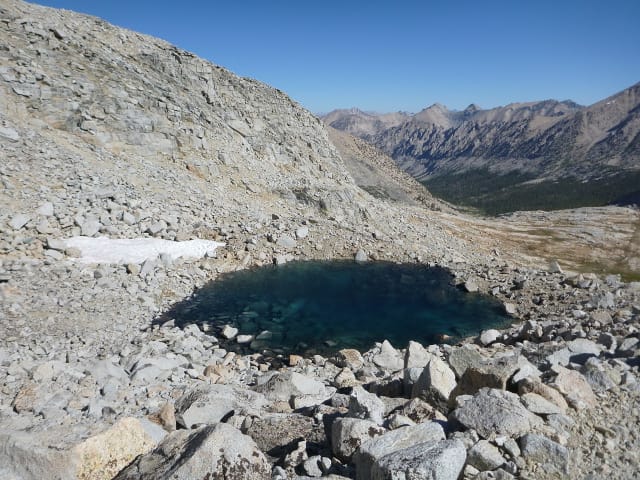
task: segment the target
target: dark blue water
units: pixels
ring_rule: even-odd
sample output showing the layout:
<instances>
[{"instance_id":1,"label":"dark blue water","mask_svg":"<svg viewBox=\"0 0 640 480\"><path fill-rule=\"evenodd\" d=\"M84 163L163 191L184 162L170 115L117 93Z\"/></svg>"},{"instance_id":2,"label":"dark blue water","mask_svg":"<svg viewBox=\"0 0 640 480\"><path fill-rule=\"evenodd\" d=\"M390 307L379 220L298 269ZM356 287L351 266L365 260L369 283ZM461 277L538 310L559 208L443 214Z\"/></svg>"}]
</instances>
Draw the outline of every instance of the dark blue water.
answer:
<instances>
[{"instance_id":1,"label":"dark blue water","mask_svg":"<svg viewBox=\"0 0 640 480\"><path fill-rule=\"evenodd\" d=\"M388 339L395 347L404 348L410 339L426 344L439 342L443 334L456 338L477 333L482 329L507 325L512 318L505 314L501 304L491 297L466 293L451 285L452 277L446 270L418 265L375 262L360 264L349 261L298 262L230 273L221 276L198 291L193 298L176 305L168 314L178 325L207 324L215 334L224 324L233 324L243 334L263 334L249 346L236 348L273 353L327 354L342 348L370 349L374 342Z\"/></svg>"}]
</instances>

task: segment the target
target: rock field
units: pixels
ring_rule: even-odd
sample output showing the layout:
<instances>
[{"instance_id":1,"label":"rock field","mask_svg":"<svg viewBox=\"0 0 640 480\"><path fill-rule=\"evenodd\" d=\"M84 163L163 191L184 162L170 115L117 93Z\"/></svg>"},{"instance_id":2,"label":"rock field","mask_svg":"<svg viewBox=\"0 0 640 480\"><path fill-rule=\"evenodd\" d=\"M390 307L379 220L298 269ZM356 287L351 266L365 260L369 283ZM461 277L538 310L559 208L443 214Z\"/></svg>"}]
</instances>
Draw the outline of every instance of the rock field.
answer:
<instances>
[{"instance_id":1,"label":"rock field","mask_svg":"<svg viewBox=\"0 0 640 480\"><path fill-rule=\"evenodd\" d=\"M456 213L429 197L417 198L414 184L403 186L400 172L391 176L396 198L381 198L357 186L321 122L278 90L235 75L160 40L115 27L93 17L6 0L0 4L0 479L263 479L332 478L381 479L640 478L640 282L622 282L619 277L563 272L561 265L540 262L475 219ZM248 340L232 327L217 331L200 324L179 328L163 313L207 282L228 271L298 260L329 258L418 262L450 268L460 288L494 295L514 317L513 326L501 331L489 330L456 345L392 345L382 339L368 351L342 350L331 357L276 357L260 350L250 355L235 354L228 345ZM65 241L74 236L120 239L213 240L226 244L202 258L187 260L164 255L136 264L85 264ZM380 161L371 172L390 169ZM473 224L477 237L464 231Z\"/></svg>"}]
</instances>

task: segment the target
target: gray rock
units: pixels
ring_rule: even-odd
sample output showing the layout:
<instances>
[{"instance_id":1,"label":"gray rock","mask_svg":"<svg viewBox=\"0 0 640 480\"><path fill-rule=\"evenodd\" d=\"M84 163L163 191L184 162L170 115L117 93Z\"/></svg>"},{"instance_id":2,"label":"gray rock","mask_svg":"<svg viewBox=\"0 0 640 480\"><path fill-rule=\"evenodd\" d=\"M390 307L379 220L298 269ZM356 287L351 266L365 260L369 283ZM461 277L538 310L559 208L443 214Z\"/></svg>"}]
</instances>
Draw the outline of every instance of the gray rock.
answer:
<instances>
[{"instance_id":1,"label":"gray rock","mask_svg":"<svg viewBox=\"0 0 640 480\"><path fill-rule=\"evenodd\" d=\"M607 291L607 292L600 293L593 296L591 301L597 308L606 309L611 309L615 307L615 299L612 293Z\"/></svg>"},{"instance_id":2,"label":"gray rock","mask_svg":"<svg viewBox=\"0 0 640 480\"><path fill-rule=\"evenodd\" d=\"M308 227L299 227L295 232L297 240L298 239L303 239L307 237L309 233L309 231Z\"/></svg>"},{"instance_id":3,"label":"gray rock","mask_svg":"<svg viewBox=\"0 0 640 480\"><path fill-rule=\"evenodd\" d=\"M44 203L40 205L36 211L37 214L47 217L50 217L54 215L54 207L52 203L50 202L44 202Z\"/></svg>"},{"instance_id":4,"label":"gray rock","mask_svg":"<svg viewBox=\"0 0 640 480\"><path fill-rule=\"evenodd\" d=\"M128 212L123 212L122 217L122 221L126 224L130 226L131 226L137 223L136 217L130 213Z\"/></svg>"},{"instance_id":5,"label":"gray rock","mask_svg":"<svg viewBox=\"0 0 640 480\"><path fill-rule=\"evenodd\" d=\"M14 216L13 216L11 220L7 223L12 229L17 230L18 230L24 227L31 219L28 215L24 214L18 214Z\"/></svg>"},{"instance_id":6,"label":"gray rock","mask_svg":"<svg viewBox=\"0 0 640 480\"><path fill-rule=\"evenodd\" d=\"M319 455L314 455L303 462L302 468L306 475L314 478L321 477L326 470L331 467L331 462L329 458L328 468L324 458Z\"/></svg>"},{"instance_id":7,"label":"gray rock","mask_svg":"<svg viewBox=\"0 0 640 480\"><path fill-rule=\"evenodd\" d=\"M51 238L47 238L47 248L50 249L63 252L67 249L66 243L64 240Z\"/></svg>"},{"instance_id":8,"label":"gray rock","mask_svg":"<svg viewBox=\"0 0 640 480\"><path fill-rule=\"evenodd\" d=\"M479 337L479 341L483 346L487 346L495 342L500 338L502 334L498 330L492 329L484 330Z\"/></svg>"},{"instance_id":9,"label":"gray rock","mask_svg":"<svg viewBox=\"0 0 640 480\"><path fill-rule=\"evenodd\" d=\"M281 457L293 442L302 438L319 446L326 443L323 425L315 422L313 418L294 413L286 414L273 413L252 419L249 426L243 428L243 432L251 437L262 451L274 457Z\"/></svg>"},{"instance_id":10,"label":"gray rock","mask_svg":"<svg viewBox=\"0 0 640 480\"><path fill-rule=\"evenodd\" d=\"M338 374L334 377L332 385L339 389L353 387L359 384L359 383L354 374L351 370L347 368L342 368Z\"/></svg>"},{"instance_id":11,"label":"gray rock","mask_svg":"<svg viewBox=\"0 0 640 480\"><path fill-rule=\"evenodd\" d=\"M472 293L477 292L479 291L479 287L476 280L474 279L467 279L464 283L464 288L467 292Z\"/></svg>"},{"instance_id":12,"label":"gray rock","mask_svg":"<svg viewBox=\"0 0 640 480\"><path fill-rule=\"evenodd\" d=\"M520 367L517 371L511 378L511 383L518 384L522 380L528 378L538 378L543 374L540 370L532 364L526 363Z\"/></svg>"},{"instance_id":13,"label":"gray rock","mask_svg":"<svg viewBox=\"0 0 640 480\"><path fill-rule=\"evenodd\" d=\"M452 347L448 359L449 364L455 373L457 378L461 378L468 367L480 365L487 359L477 351L477 346L470 344L466 344L459 347Z\"/></svg>"},{"instance_id":14,"label":"gray rock","mask_svg":"<svg viewBox=\"0 0 640 480\"><path fill-rule=\"evenodd\" d=\"M152 235L155 236L157 235L166 229L167 225L164 221L159 221L152 224L147 228L147 232Z\"/></svg>"},{"instance_id":15,"label":"gray rock","mask_svg":"<svg viewBox=\"0 0 640 480\"><path fill-rule=\"evenodd\" d=\"M344 461L349 461L355 451L359 448L361 444L375 437L383 434L386 430L374 422L362 419L344 417L342 418L337 418L333 423L331 427L331 445L333 454L338 458Z\"/></svg>"},{"instance_id":16,"label":"gray rock","mask_svg":"<svg viewBox=\"0 0 640 480\"><path fill-rule=\"evenodd\" d=\"M105 383L110 379L114 379L121 383L128 383L129 379L129 376L121 366L117 365L110 361L105 359L106 360L96 360L88 364L85 372L95 378L99 386Z\"/></svg>"},{"instance_id":17,"label":"gray rock","mask_svg":"<svg viewBox=\"0 0 640 480\"><path fill-rule=\"evenodd\" d=\"M570 360L573 363L583 364L590 358L599 356L601 352L601 347L599 347L597 343L587 339L579 338L567 343L567 346L571 353Z\"/></svg>"},{"instance_id":18,"label":"gray rock","mask_svg":"<svg viewBox=\"0 0 640 480\"><path fill-rule=\"evenodd\" d=\"M406 416L413 421L417 423L421 423L430 420L446 420L446 418L438 409L419 398L415 398L404 404L401 410L402 414Z\"/></svg>"},{"instance_id":19,"label":"gray rock","mask_svg":"<svg viewBox=\"0 0 640 480\"><path fill-rule=\"evenodd\" d=\"M455 374L444 361L434 355L427 365L423 370L417 382L413 387L412 392L412 398L418 397L437 407L441 412L446 413L448 410L447 406L450 394L456 386Z\"/></svg>"},{"instance_id":20,"label":"gray rock","mask_svg":"<svg viewBox=\"0 0 640 480\"><path fill-rule=\"evenodd\" d=\"M592 357L583 365L580 371L591 387L594 392L603 392L612 389L622 381L619 373L596 359Z\"/></svg>"},{"instance_id":21,"label":"gray rock","mask_svg":"<svg viewBox=\"0 0 640 480\"><path fill-rule=\"evenodd\" d=\"M520 440L520 446L522 455L527 462L539 464L543 471L550 475L568 475L568 469L569 452L567 448L555 442L544 436L530 433L523 436Z\"/></svg>"},{"instance_id":22,"label":"gray rock","mask_svg":"<svg viewBox=\"0 0 640 480\"><path fill-rule=\"evenodd\" d=\"M515 304L511 303L504 303L504 309L507 314L512 315L516 314L517 310L517 308Z\"/></svg>"},{"instance_id":23,"label":"gray rock","mask_svg":"<svg viewBox=\"0 0 640 480\"><path fill-rule=\"evenodd\" d=\"M415 368L419 368L421 369L425 367L429 361L433 358L433 354L429 353L420 343L414 341L410 341L405 351L404 364L404 369Z\"/></svg>"},{"instance_id":24,"label":"gray rock","mask_svg":"<svg viewBox=\"0 0 640 480\"><path fill-rule=\"evenodd\" d=\"M574 370L569 370L563 367L557 366L553 368L558 374L554 381L554 385L565 397L569 405L577 409L591 408L597 406L597 400L590 385L581 373Z\"/></svg>"},{"instance_id":25,"label":"gray rock","mask_svg":"<svg viewBox=\"0 0 640 480\"><path fill-rule=\"evenodd\" d=\"M7 479L33 480L49 478L74 478L76 473L72 461L72 457L70 453L42 445L30 434L20 431L3 431L0 435L0 478Z\"/></svg>"},{"instance_id":26,"label":"gray rock","mask_svg":"<svg viewBox=\"0 0 640 480\"><path fill-rule=\"evenodd\" d=\"M225 325L222 329L221 333L223 337L227 339L231 339L235 337L238 333L238 329L230 325Z\"/></svg>"},{"instance_id":27,"label":"gray rock","mask_svg":"<svg viewBox=\"0 0 640 480\"><path fill-rule=\"evenodd\" d=\"M481 363L472 365L467 368L454 389L450 394L449 405L453 407L455 399L458 395L465 395L474 394L482 388L495 388L505 390L509 379L524 365L529 363L526 359L517 354L508 355L491 359L485 359Z\"/></svg>"},{"instance_id":28,"label":"gray rock","mask_svg":"<svg viewBox=\"0 0 640 480\"><path fill-rule=\"evenodd\" d=\"M374 394L368 392L359 386L355 386L351 394L349 402L349 416L353 418L357 418L370 420L378 425L382 425L385 412L385 406L382 400Z\"/></svg>"},{"instance_id":29,"label":"gray rock","mask_svg":"<svg viewBox=\"0 0 640 480\"><path fill-rule=\"evenodd\" d=\"M386 340L384 340L381 345L379 353L373 357L374 364L383 369L394 372L402 369L404 362L398 351Z\"/></svg>"},{"instance_id":30,"label":"gray rock","mask_svg":"<svg viewBox=\"0 0 640 480\"><path fill-rule=\"evenodd\" d=\"M633 356L636 349L640 347L640 338L631 336L629 336L622 340L616 351L617 355L625 357Z\"/></svg>"},{"instance_id":31,"label":"gray rock","mask_svg":"<svg viewBox=\"0 0 640 480\"><path fill-rule=\"evenodd\" d=\"M240 335L235 336L237 344L247 344L251 343L254 339L254 335L244 334Z\"/></svg>"},{"instance_id":32,"label":"gray rock","mask_svg":"<svg viewBox=\"0 0 640 480\"><path fill-rule=\"evenodd\" d=\"M397 429L371 439L361 445L359 449L355 452L353 459L356 467L356 478L364 480L371 478L372 469L375 463L384 457L419 444L432 443L437 443L445 438L444 432L442 428L438 423L432 422L427 422L418 425Z\"/></svg>"},{"instance_id":33,"label":"gray rock","mask_svg":"<svg viewBox=\"0 0 640 480\"><path fill-rule=\"evenodd\" d=\"M552 353L546 356L545 359L550 366L558 365L565 366L570 363L572 354L568 347L563 348L559 349Z\"/></svg>"},{"instance_id":34,"label":"gray rock","mask_svg":"<svg viewBox=\"0 0 640 480\"><path fill-rule=\"evenodd\" d=\"M549 272L551 273L564 274L563 270L557 260L551 260L549 264Z\"/></svg>"},{"instance_id":35,"label":"gray rock","mask_svg":"<svg viewBox=\"0 0 640 480\"><path fill-rule=\"evenodd\" d=\"M221 424L205 426L192 431L187 430L177 431L167 436L161 444L151 452L141 456L119 473L114 480L138 480L168 478L179 480L186 480L212 478L265 480L271 478L271 467L264 455L250 437L246 436L230 425Z\"/></svg>"},{"instance_id":36,"label":"gray rock","mask_svg":"<svg viewBox=\"0 0 640 480\"><path fill-rule=\"evenodd\" d=\"M293 407L295 401L299 407L304 406L309 406L321 403L331 397L335 390L314 379L292 371L274 374L267 382L254 387L254 391L264 394L267 399L272 402L287 402Z\"/></svg>"},{"instance_id":37,"label":"gray rock","mask_svg":"<svg viewBox=\"0 0 640 480\"><path fill-rule=\"evenodd\" d=\"M357 251L354 257L355 261L360 263L368 261L368 255L361 249Z\"/></svg>"},{"instance_id":38,"label":"gray rock","mask_svg":"<svg viewBox=\"0 0 640 480\"><path fill-rule=\"evenodd\" d=\"M527 393L521 396L521 400L526 408L533 413L541 415L560 414L564 413L564 410L557 405L553 403L541 396L535 393Z\"/></svg>"},{"instance_id":39,"label":"gray rock","mask_svg":"<svg viewBox=\"0 0 640 480\"><path fill-rule=\"evenodd\" d=\"M81 235L89 237L92 237L99 233L100 229L102 226L99 221L95 220L89 220L84 222L81 226Z\"/></svg>"},{"instance_id":40,"label":"gray rock","mask_svg":"<svg viewBox=\"0 0 640 480\"><path fill-rule=\"evenodd\" d=\"M335 361L337 366L342 367L346 367L353 371L358 371L364 364L364 360L361 354L358 350L354 349L342 349L337 353Z\"/></svg>"},{"instance_id":41,"label":"gray rock","mask_svg":"<svg viewBox=\"0 0 640 480\"><path fill-rule=\"evenodd\" d=\"M466 458L466 450L461 440L445 440L441 441L421 443L383 457L374 463L371 472L371 480L409 479L422 480L457 480L464 466Z\"/></svg>"},{"instance_id":42,"label":"gray rock","mask_svg":"<svg viewBox=\"0 0 640 480\"><path fill-rule=\"evenodd\" d=\"M249 414L258 416L267 403L267 399L259 393L228 385L215 384L196 386L189 390L178 399L175 404L177 423L186 428L191 428L196 425L217 423L231 415Z\"/></svg>"},{"instance_id":43,"label":"gray rock","mask_svg":"<svg viewBox=\"0 0 640 480\"><path fill-rule=\"evenodd\" d=\"M481 437L489 440L501 435L516 437L520 436L530 431L534 428L542 424L541 419L526 409L521 403L518 395L505 391L494 389L482 388L479 392L465 402L452 413L451 418L468 428L476 430Z\"/></svg>"},{"instance_id":44,"label":"gray rock","mask_svg":"<svg viewBox=\"0 0 640 480\"><path fill-rule=\"evenodd\" d=\"M0 126L0 137L16 142L20 139L20 135L19 134L15 129L7 127Z\"/></svg>"},{"instance_id":45,"label":"gray rock","mask_svg":"<svg viewBox=\"0 0 640 480\"><path fill-rule=\"evenodd\" d=\"M277 241L277 245L286 248L295 248L297 244L296 240L290 236L288 235L283 235L279 237Z\"/></svg>"},{"instance_id":46,"label":"gray rock","mask_svg":"<svg viewBox=\"0 0 640 480\"><path fill-rule=\"evenodd\" d=\"M480 440L469 450L468 455L467 462L476 468L480 471L493 470L503 465L506 461L496 446L485 440Z\"/></svg>"}]
</instances>

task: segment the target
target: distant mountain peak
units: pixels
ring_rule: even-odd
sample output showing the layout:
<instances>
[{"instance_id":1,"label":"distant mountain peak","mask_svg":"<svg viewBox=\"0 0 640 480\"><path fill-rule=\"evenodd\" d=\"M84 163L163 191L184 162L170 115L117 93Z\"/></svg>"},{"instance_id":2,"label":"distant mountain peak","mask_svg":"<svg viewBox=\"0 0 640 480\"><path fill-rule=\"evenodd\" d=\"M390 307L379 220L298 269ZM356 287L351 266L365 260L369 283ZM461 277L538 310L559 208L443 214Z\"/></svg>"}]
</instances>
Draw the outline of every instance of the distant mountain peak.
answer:
<instances>
[{"instance_id":1,"label":"distant mountain peak","mask_svg":"<svg viewBox=\"0 0 640 480\"><path fill-rule=\"evenodd\" d=\"M463 113L468 114L474 113L481 110L479 106L474 103L471 103L471 104L467 106L463 112Z\"/></svg>"}]
</instances>

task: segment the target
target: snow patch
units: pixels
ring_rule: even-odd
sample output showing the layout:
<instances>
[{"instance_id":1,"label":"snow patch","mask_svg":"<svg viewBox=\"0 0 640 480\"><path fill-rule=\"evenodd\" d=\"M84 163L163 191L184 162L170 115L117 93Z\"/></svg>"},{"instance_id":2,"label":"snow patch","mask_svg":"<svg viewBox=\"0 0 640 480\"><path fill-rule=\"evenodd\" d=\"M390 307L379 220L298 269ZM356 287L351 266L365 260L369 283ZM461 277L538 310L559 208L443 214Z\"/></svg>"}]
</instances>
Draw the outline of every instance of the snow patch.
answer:
<instances>
[{"instance_id":1,"label":"snow patch","mask_svg":"<svg viewBox=\"0 0 640 480\"><path fill-rule=\"evenodd\" d=\"M179 242L152 238L118 239L112 239L105 237L99 237L95 238L82 236L78 236L64 240L66 248L77 248L82 255L76 260L83 263L104 264L139 264L149 260L153 260L164 254L175 260L179 258L190 259L198 259L214 253L217 247L225 246L225 243L199 239Z\"/></svg>"}]
</instances>

